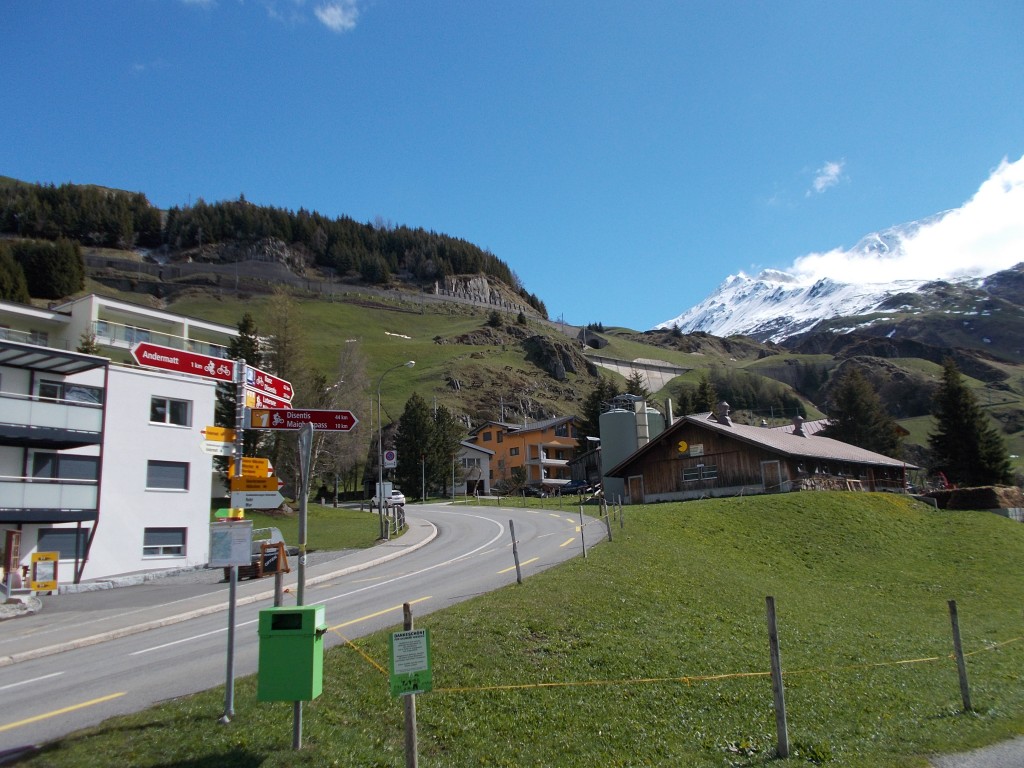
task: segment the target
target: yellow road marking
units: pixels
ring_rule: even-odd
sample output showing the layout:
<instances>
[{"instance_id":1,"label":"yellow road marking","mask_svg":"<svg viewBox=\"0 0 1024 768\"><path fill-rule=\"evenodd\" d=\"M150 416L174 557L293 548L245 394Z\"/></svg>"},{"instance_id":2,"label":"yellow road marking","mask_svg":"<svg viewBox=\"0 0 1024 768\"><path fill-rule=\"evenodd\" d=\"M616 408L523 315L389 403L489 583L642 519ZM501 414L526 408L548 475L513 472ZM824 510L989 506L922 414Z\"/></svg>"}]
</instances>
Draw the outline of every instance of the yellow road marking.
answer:
<instances>
[{"instance_id":1,"label":"yellow road marking","mask_svg":"<svg viewBox=\"0 0 1024 768\"><path fill-rule=\"evenodd\" d=\"M539 560L539 557L535 557L521 563L520 562L520 567L531 563ZM516 569L515 566L513 566L499 571L498 574L504 574Z\"/></svg>"},{"instance_id":2,"label":"yellow road marking","mask_svg":"<svg viewBox=\"0 0 1024 768\"><path fill-rule=\"evenodd\" d=\"M559 518L563 516L559 513L552 513L554 512L548 514L552 517Z\"/></svg>"},{"instance_id":3,"label":"yellow road marking","mask_svg":"<svg viewBox=\"0 0 1024 768\"><path fill-rule=\"evenodd\" d=\"M2 732L61 715L118 698L126 694L126 692L119 692L95 699L32 717L19 721L0 726L0 732Z\"/></svg>"},{"instance_id":4,"label":"yellow road marking","mask_svg":"<svg viewBox=\"0 0 1024 768\"><path fill-rule=\"evenodd\" d=\"M572 537L568 539L565 542L560 545L559 544L560 548L563 548L568 545L574 542L575 538L576 537Z\"/></svg>"},{"instance_id":5,"label":"yellow road marking","mask_svg":"<svg viewBox=\"0 0 1024 768\"><path fill-rule=\"evenodd\" d=\"M329 627L329 631L333 631L370 619L374 618L395 610L401 610L404 606L400 604L371 614ZM432 596L427 596L408 602L412 605L431 599Z\"/></svg>"}]
</instances>

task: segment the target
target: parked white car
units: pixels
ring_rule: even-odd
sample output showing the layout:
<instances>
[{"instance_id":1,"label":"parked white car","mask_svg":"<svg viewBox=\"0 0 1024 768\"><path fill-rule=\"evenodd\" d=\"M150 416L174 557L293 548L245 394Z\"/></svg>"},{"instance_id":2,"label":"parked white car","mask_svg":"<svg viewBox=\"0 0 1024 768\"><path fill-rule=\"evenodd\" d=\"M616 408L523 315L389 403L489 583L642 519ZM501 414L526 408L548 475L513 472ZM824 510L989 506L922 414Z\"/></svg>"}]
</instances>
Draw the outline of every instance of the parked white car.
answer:
<instances>
[{"instance_id":1,"label":"parked white car","mask_svg":"<svg viewBox=\"0 0 1024 768\"><path fill-rule=\"evenodd\" d=\"M397 489L392 489L391 493L385 500L385 505L391 507L396 506L400 506L404 507L406 500L403 492Z\"/></svg>"}]
</instances>

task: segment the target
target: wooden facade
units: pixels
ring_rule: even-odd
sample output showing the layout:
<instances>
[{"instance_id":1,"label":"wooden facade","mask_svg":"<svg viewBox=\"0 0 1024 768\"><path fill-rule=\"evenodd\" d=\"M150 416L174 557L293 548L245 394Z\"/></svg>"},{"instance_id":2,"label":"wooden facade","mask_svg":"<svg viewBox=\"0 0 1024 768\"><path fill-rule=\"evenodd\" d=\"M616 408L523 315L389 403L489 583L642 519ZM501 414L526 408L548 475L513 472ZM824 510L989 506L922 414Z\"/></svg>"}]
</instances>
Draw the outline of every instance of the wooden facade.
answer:
<instances>
[{"instance_id":1,"label":"wooden facade","mask_svg":"<svg viewBox=\"0 0 1024 768\"><path fill-rule=\"evenodd\" d=\"M906 463L825 437L803 433L799 424L780 430L732 423L728 417L700 414L681 418L659 436L611 469L607 475L624 479L627 503L641 503L709 497L781 492L804 489L903 490L906 486Z\"/></svg>"}]
</instances>

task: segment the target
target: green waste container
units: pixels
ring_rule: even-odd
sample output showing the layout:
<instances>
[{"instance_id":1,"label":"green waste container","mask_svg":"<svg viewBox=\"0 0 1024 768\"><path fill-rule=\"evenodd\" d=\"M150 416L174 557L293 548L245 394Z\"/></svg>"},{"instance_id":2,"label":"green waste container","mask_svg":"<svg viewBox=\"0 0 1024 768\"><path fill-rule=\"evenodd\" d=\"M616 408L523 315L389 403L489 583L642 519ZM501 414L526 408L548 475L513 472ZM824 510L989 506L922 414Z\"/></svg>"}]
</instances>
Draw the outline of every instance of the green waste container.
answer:
<instances>
[{"instance_id":1,"label":"green waste container","mask_svg":"<svg viewBox=\"0 0 1024 768\"><path fill-rule=\"evenodd\" d=\"M322 693L323 635L327 632L323 604L313 606L275 607L259 610L259 657L257 698L261 701L310 701Z\"/></svg>"}]
</instances>

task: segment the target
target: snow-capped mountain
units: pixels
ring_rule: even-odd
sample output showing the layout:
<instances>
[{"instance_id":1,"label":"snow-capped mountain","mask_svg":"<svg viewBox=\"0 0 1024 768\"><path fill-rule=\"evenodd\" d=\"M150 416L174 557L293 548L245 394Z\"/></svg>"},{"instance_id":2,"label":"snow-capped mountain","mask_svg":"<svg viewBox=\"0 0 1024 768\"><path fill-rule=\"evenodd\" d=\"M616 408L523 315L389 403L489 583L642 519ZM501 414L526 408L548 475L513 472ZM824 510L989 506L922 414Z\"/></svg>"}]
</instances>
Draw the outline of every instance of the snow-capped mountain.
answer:
<instances>
[{"instance_id":1,"label":"snow-capped mountain","mask_svg":"<svg viewBox=\"0 0 1024 768\"><path fill-rule=\"evenodd\" d=\"M859 264L859 271L867 278L862 282L842 281L826 277L768 269L753 277L741 273L729 276L708 298L677 317L656 325L659 329L677 327L685 333L700 331L722 337L737 334L747 335L762 341L776 342L810 329L821 320L898 310L890 300L895 295L915 292L926 284L941 278L950 282L975 281L982 275L963 274L955 278L942 274L923 274L918 277L877 281L871 278L892 275L897 262L903 266L906 247L921 231L941 221L948 212L865 236L850 251L840 252L843 262Z\"/></svg>"}]
</instances>

